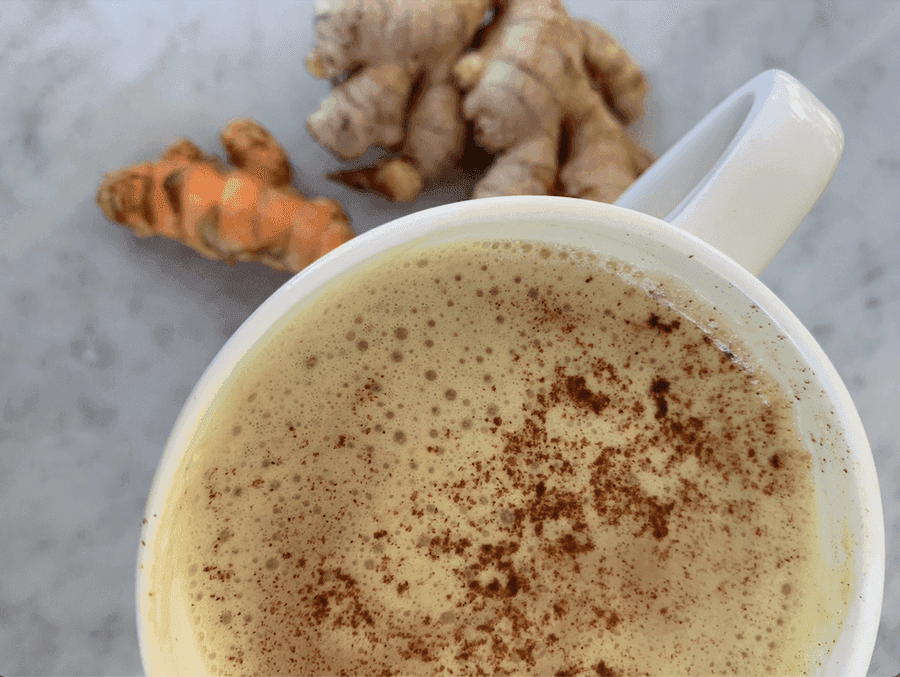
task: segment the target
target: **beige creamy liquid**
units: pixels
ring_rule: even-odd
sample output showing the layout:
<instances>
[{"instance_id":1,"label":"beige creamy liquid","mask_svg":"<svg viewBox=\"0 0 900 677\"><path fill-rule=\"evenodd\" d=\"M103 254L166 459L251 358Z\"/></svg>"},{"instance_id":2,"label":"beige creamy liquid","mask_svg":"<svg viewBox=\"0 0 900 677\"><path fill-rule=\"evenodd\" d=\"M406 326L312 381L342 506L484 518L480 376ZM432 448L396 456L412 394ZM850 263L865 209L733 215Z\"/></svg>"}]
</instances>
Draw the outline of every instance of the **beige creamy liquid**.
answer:
<instances>
[{"instance_id":1,"label":"beige creamy liquid","mask_svg":"<svg viewBox=\"0 0 900 677\"><path fill-rule=\"evenodd\" d=\"M224 674L534 674L549 675L800 674L808 671L818 626L830 582L821 576L810 459L792 427L790 405L759 375L746 371L694 324L615 273L628 270L585 253L530 244L470 243L415 251L345 283L288 323L236 377L215 411L202 445L203 463L185 494L179 524L183 549L177 554L195 634L213 672Z\"/></svg>"}]
</instances>

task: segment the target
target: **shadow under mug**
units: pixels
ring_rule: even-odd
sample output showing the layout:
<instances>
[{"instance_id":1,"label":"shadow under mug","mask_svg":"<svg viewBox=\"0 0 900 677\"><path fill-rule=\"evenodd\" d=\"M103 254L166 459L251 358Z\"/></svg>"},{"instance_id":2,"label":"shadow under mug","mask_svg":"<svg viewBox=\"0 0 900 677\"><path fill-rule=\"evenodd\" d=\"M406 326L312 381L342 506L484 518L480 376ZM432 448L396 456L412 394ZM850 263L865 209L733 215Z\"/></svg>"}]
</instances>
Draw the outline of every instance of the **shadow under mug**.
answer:
<instances>
[{"instance_id":1,"label":"shadow under mug","mask_svg":"<svg viewBox=\"0 0 900 677\"><path fill-rule=\"evenodd\" d=\"M282 317L313 301L323 286L411 247L465 239L530 240L588 249L631 264L653 277L678 279L705 303L716 308L727 327L795 400L794 422L812 454L821 536L828 566L846 569L851 583L842 630L815 674L865 675L874 647L883 596L885 556L883 513L874 463L861 421L844 384L818 344L788 308L755 277L813 206L833 174L844 144L840 126L827 109L795 79L780 71L766 71L735 92L662 157L613 205L559 197L519 196L466 201L410 214L355 238L294 276L248 318L211 363L185 404L165 448L148 500L137 567L138 634L146 674L198 674L202 666L191 641L186 609L167 550L170 537L172 498L183 491L185 473L195 461L193 443L220 388Z\"/></svg>"}]
</instances>

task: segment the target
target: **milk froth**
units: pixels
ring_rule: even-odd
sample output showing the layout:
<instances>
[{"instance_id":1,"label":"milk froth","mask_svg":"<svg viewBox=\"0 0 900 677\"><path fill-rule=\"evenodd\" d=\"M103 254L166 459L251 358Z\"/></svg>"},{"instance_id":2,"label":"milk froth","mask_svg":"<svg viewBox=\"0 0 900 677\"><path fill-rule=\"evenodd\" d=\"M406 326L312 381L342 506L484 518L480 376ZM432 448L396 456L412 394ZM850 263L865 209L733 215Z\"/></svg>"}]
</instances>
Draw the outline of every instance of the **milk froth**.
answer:
<instances>
[{"instance_id":1,"label":"milk froth","mask_svg":"<svg viewBox=\"0 0 900 677\"><path fill-rule=\"evenodd\" d=\"M790 405L760 371L750 369L682 312L650 298L628 267L581 251L526 243L471 242L416 250L385 261L332 289L292 317L234 375L210 415L197 466L177 508L177 560L194 638L210 671L219 674L467 674L804 674L814 665L833 579L822 575L810 459L792 426Z\"/></svg>"}]
</instances>

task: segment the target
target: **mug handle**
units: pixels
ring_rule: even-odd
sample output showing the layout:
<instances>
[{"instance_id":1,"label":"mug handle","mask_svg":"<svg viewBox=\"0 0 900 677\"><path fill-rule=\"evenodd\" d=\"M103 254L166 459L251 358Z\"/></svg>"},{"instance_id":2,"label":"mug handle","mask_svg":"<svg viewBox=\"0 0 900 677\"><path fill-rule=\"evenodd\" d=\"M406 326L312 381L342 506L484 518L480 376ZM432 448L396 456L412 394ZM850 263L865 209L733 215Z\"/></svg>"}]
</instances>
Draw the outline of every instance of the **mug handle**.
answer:
<instances>
[{"instance_id":1,"label":"mug handle","mask_svg":"<svg viewBox=\"0 0 900 677\"><path fill-rule=\"evenodd\" d=\"M802 84L784 71L771 70L761 73L729 96L658 160L619 198L615 205L633 209L661 219L704 240L757 276L767 265L818 200L835 171L843 149L844 136L836 117Z\"/></svg>"}]
</instances>

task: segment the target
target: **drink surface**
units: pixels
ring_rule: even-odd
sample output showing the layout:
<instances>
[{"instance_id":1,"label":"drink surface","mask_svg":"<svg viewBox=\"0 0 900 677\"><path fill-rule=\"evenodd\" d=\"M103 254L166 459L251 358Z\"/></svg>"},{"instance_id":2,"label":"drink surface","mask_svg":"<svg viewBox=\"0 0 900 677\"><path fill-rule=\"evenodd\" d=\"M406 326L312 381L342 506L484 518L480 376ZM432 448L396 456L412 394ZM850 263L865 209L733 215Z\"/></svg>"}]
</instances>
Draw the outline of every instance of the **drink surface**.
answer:
<instances>
[{"instance_id":1,"label":"drink surface","mask_svg":"<svg viewBox=\"0 0 900 677\"><path fill-rule=\"evenodd\" d=\"M814 668L821 627L841 583L822 571L810 458L794 431L790 405L763 373L749 370L693 321L644 292L631 269L584 252L529 243L469 242L413 250L343 282L289 320L231 379L210 417L175 518L175 585L182 586L195 642L216 674L666 674L803 674Z\"/></svg>"}]
</instances>

